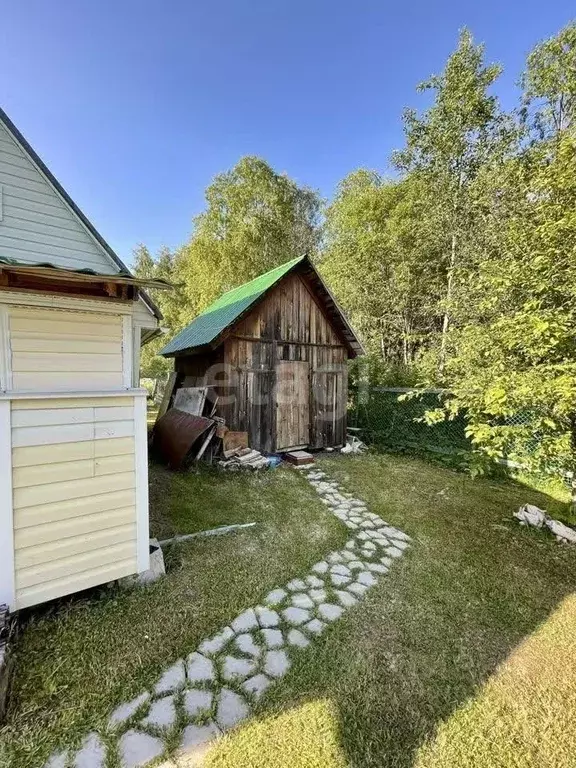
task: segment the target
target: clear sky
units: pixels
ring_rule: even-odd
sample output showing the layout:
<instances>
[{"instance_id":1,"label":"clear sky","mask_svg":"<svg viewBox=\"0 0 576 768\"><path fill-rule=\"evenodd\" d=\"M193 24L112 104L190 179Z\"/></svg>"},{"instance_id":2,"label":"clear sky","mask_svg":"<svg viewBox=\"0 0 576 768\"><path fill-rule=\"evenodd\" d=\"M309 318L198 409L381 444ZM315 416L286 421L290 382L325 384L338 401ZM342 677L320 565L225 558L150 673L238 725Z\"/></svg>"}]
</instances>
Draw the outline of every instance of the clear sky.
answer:
<instances>
[{"instance_id":1,"label":"clear sky","mask_svg":"<svg viewBox=\"0 0 576 768\"><path fill-rule=\"evenodd\" d=\"M466 24L486 46L488 60L501 62L506 70L497 90L505 107L515 104L517 80L528 50L539 40L554 34L576 14L575 5L567 0L419 0L390 2L370 0L172 0L151 2L147 0L24 0L3 5L0 23L0 104L110 244L128 262L135 243L144 242L154 251L162 245L177 246L190 235L192 216L203 208L203 191L215 173L229 168L244 154L259 154L276 168L330 197L339 179L360 165L386 171L390 151L402 145L401 113L404 106L420 106L423 98L415 93L416 83L440 69L456 43L458 29Z\"/></svg>"}]
</instances>

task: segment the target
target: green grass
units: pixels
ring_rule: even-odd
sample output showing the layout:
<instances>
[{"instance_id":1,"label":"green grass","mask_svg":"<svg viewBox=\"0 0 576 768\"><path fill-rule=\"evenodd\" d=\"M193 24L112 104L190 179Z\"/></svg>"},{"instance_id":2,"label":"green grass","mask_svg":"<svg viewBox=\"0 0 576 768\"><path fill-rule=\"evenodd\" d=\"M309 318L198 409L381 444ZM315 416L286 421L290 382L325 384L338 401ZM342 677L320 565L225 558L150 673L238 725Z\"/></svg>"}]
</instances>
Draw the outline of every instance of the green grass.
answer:
<instances>
[{"instance_id":1,"label":"green grass","mask_svg":"<svg viewBox=\"0 0 576 768\"><path fill-rule=\"evenodd\" d=\"M151 467L151 515L155 534L170 535L243 520L258 521L260 526L225 536L200 539L169 549L167 556L168 576L151 586L129 591L102 589L28 613L16 646L16 670L7 723L0 731L0 765L15 768L36 768L56 748L76 745L89 730L103 726L111 709L154 683L165 666L194 649L203 638L220 629L243 609L257 603L271 588L307 571L326 552L344 543L347 531L329 514L305 479L292 470L280 469L260 475L225 475L208 470L180 475Z\"/></svg>"}]
</instances>

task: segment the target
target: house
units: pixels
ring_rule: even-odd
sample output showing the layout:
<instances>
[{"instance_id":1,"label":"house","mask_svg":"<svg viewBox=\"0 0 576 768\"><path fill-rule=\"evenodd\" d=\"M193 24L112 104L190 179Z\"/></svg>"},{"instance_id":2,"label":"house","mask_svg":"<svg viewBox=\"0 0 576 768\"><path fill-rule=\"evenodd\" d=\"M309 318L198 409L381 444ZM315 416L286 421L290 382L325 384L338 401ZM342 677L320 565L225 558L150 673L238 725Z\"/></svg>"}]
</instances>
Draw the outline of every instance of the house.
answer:
<instances>
[{"instance_id":1,"label":"house","mask_svg":"<svg viewBox=\"0 0 576 768\"><path fill-rule=\"evenodd\" d=\"M139 344L157 334L160 313L127 268L82 213L4 112L0 110L0 603L7 603L11 610L24 608L147 569L149 560L146 410L145 392L139 389Z\"/></svg>"},{"instance_id":2,"label":"house","mask_svg":"<svg viewBox=\"0 0 576 768\"><path fill-rule=\"evenodd\" d=\"M363 352L362 346L341 309L309 259L302 256L284 264L221 296L161 350L162 355L174 358L176 377L175 388L208 385L218 397L216 415L224 418L230 430L248 432L250 447L270 452L306 447L317 449L344 444L346 435L347 381L347 360Z\"/></svg>"}]
</instances>

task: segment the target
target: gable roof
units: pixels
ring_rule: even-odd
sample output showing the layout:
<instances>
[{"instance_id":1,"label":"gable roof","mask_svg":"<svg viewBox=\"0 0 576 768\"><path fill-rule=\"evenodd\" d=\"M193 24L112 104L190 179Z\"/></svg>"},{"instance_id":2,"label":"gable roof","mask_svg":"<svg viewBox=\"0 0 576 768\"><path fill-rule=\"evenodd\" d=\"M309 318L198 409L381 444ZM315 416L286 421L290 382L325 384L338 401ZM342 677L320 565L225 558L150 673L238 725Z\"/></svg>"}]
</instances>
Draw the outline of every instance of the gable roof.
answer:
<instances>
[{"instance_id":1,"label":"gable roof","mask_svg":"<svg viewBox=\"0 0 576 768\"><path fill-rule=\"evenodd\" d=\"M160 351L161 356L170 357L198 347L209 345L217 346L223 333L243 316L273 287L283 278L296 269L311 278L317 293L323 301L332 322L337 328L353 355L361 354L365 351L343 312L311 262L305 255L294 259L267 272L246 283L223 294L181 331Z\"/></svg>"},{"instance_id":2,"label":"gable roof","mask_svg":"<svg viewBox=\"0 0 576 768\"><path fill-rule=\"evenodd\" d=\"M68 207L97 242L114 265L122 273L130 275L130 271L124 263L118 256L72 199L59 182L1 107L0 108L0 122L22 148L56 191ZM162 319L162 315L158 307L147 294L141 292L142 299L152 313L158 320Z\"/></svg>"}]
</instances>

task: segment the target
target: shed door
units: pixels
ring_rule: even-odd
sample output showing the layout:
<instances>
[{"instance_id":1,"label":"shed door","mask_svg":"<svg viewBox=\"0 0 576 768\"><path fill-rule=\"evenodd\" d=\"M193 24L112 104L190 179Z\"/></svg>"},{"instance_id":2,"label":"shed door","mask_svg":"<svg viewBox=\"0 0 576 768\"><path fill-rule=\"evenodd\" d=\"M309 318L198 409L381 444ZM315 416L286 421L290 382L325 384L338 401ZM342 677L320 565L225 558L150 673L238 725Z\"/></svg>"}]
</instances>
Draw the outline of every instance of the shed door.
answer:
<instances>
[{"instance_id":1,"label":"shed door","mask_svg":"<svg viewBox=\"0 0 576 768\"><path fill-rule=\"evenodd\" d=\"M276 365L276 450L286 450L291 448L308 446L310 438L310 410L309 406L310 394L310 367L308 362L298 361L279 361Z\"/></svg>"},{"instance_id":2,"label":"shed door","mask_svg":"<svg viewBox=\"0 0 576 768\"><path fill-rule=\"evenodd\" d=\"M347 368L345 364L334 364L314 372L312 380L313 413L311 446L315 448L343 445L346 439L346 415L348 391L347 384Z\"/></svg>"}]
</instances>

